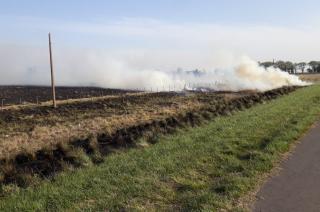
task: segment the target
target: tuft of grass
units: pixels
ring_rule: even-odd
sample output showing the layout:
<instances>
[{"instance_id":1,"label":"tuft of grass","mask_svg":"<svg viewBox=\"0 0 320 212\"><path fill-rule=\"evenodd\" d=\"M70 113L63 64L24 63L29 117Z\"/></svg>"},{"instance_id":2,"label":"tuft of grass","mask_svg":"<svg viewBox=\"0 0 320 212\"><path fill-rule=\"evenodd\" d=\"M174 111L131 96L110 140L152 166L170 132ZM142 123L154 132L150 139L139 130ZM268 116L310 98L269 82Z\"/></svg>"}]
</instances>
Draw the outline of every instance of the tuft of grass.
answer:
<instances>
[{"instance_id":1,"label":"tuft of grass","mask_svg":"<svg viewBox=\"0 0 320 212\"><path fill-rule=\"evenodd\" d=\"M263 175L269 172L281 158L282 154L288 151L291 145L319 118L320 110L320 85L300 89L289 95L226 117L219 117L199 127L179 130L174 134L158 138L157 144L144 148L130 149L122 153L109 155L99 166L92 166L74 171L65 172L55 178L55 180L42 182L37 186L17 191L13 188L3 188L14 191L0 200L0 211L71 211L103 211L136 210L140 211L173 210L191 211L196 210L212 211L221 210L244 210L239 205L239 200L252 191L256 189ZM82 162L88 160L84 158Z\"/></svg>"},{"instance_id":2,"label":"tuft of grass","mask_svg":"<svg viewBox=\"0 0 320 212\"><path fill-rule=\"evenodd\" d=\"M78 167L87 167L92 165L92 161L90 157L85 153L83 149L79 148L73 148L67 152L67 157L73 165L73 166Z\"/></svg>"}]
</instances>

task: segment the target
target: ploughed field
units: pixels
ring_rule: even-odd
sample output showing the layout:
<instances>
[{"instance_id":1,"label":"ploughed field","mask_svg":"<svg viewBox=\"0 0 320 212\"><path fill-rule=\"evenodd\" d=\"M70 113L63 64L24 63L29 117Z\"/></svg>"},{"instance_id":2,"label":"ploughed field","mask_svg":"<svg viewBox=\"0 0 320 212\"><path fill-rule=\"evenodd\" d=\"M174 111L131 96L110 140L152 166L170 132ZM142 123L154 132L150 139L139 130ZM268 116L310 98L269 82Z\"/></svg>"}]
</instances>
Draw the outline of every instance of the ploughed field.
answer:
<instances>
[{"instance_id":1,"label":"ploughed field","mask_svg":"<svg viewBox=\"0 0 320 212\"><path fill-rule=\"evenodd\" d=\"M4 100L4 105L9 105L35 103L47 102L47 101L51 100L51 87L39 86L0 86L0 101ZM132 91L116 89L107 89L95 87L56 87L56 96L57 100L75 99L84 98L98 97L110 95L114 95L125 94Z\"/></svg>"},{"instance_id":2,"label":"ploughed field","mask_svg":"<svg viewBox=\"0 0 320 212\"><path fill-rule=\"evenodd\" d=\"M158 135L174 132L179 127L198 125L203 121L212 119L217 116L228 115L235 111L251 107L256 104L270 100L289 93L297 89L296 87L285 87L265 92L246 91L240 92L210 92L206 93L190 92L131 93L115 96L109 96L69 101L58 101L58 108L54 109L48 105L41 105L37 106L31 105L4 108L0 113L0 182L5 183L16 183L23 186L29 175L38 175L42 177L46 177L64 169L66 165L79 166L79 150L89 155L93 162L98 162L102 160L103 156L122 147L134 147L146 144L138 144L139 139L143 138L151 144L156 142Z\"/></svg>"}]
</instances>

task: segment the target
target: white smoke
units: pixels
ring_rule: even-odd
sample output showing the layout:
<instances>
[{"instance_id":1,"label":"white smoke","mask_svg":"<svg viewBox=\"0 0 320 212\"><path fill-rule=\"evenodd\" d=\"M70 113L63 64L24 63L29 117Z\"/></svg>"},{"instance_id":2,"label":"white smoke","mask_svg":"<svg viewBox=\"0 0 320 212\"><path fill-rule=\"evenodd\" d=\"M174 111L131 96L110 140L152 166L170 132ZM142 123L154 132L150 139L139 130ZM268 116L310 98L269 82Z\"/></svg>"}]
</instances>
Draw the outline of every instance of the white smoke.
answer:
<instances>
[{"instance_id":1,"label":"white smoke","mask_svg":"<svg viewBox=\"0 0 320 212\"><path fill-rule=\"evenodd\" d=\"M289 73L282 71L280 69L272 67L266 68L262 67L255 61L247 57L243 57L240 64L235 68L235 73L239 80L241 86L236 89L255 89L265 91L263 90L268 90L285 86L303 86L310 84L301 80L300 80L298 76L294 75L290 75Z\"/></svg>"},{"instance_id":2,"label":"white smoke","mask_svg":"<svg viewBox=\"0 0 320 212\"><path fill-rule=\"evenodd\" d=\"M285 86L305 86L310 84L299 79L299 77L295 75L290 75L290 74L279 69L273 67L265 68L261 66L255 61L247 57L240 57L234 64L232 67L215 69L211 71L207 71L199 72L200 73L195 75L193 74L179 73L174 75L173 79L176 79L179 83L183 83L187 89L207 89L220 91L223 90L235 91L244 90L255 90L264 91L282 87Z\"/></svg>"},{"instance_id":3,"label":"white smoke","mask_svg":"<svg viewBox=\"0 0 320 212\"><path fill-rule=\"evenodd\" d=\"M238 59L229 59L233 57L221 58L229 62L222 67L216 69L213 64L208 63L204 65L201 59L188 55L181 58L181 54L172 55L160 54L152 55L147 53L135 51L127 53L105 52L106 51L74 50L58 49L54 54L54 61L56 73L56 81L58 85L75 86L97 86L111 88L134 89L160 91L190 89L202 87L217 90L231 90L235 91L247 89L253 89L262 91L284 86L295 85L303 86L308 84L302 81L297 77L273 68L266 69L259 66L257 62L247 57L242 57ZM38 48L16 47L8 46L0 51L1 64L0 65L0 84L5 85L15 84L42 85L49 85L50 79L47 48ZM199 66L206 67L206 70L196 74L183 71L175 71L173 67L186 65L189 67L197 67L197 62ZM212 57L212 61L216 60Z\"/></svg>"}]
</instances>

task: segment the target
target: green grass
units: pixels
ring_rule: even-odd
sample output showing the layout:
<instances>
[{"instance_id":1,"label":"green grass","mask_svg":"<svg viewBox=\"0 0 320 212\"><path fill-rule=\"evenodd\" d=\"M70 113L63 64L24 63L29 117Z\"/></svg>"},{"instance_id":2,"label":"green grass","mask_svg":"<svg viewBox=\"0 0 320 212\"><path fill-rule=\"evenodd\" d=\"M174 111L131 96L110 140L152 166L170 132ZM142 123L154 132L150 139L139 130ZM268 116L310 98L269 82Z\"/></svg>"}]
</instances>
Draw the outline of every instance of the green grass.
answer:
<instances>
[{"instance_id":1,"label":"green grass","mask_svg":"<svg viewBox=\"0 0 320 212\"><path fill-rule=\"evenodd\" d=\"M121 209L134 210L199 210L212 211L224 209L229 210L240 210L237 203L240 198L245 196L256 188L263 174L269 172L280 159L282 153L287 152L291 144L304 133L319 116L320 112L320 85L301 89L289 95L232 115L227 117L220 117L197 128L181 130L174 135L162 137L158 143L147 148L131 149L121 153L108 156L103 164L61 174L52 181L45 181L27 189L21 189L3 185L2 190L15 190L0 198L0 211L31 211L38 210L59 211L68 210L103 211L107 209L117 211Z\"/></svg>"}]
</instances>

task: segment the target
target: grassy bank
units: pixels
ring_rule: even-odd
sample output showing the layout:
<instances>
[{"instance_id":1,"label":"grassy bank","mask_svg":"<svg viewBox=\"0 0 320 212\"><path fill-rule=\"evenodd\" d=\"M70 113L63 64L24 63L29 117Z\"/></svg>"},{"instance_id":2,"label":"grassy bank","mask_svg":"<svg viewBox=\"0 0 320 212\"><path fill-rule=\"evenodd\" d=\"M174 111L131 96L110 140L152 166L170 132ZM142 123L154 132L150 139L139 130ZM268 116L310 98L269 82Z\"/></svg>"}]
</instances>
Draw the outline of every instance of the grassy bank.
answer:
<instances>
[{"instance_id":1,"label":"grassy bank","mask_svg":"<svg viewBox=\"0 0 320 212\"><path fill-rule=\"evenodd\" d=\"M56 177L54 181L42 182L35 186L25 189L16 188L12 186L1 186L2 193L9 193L0 198L0 211L48 210L84 210L101 211L106 209L115 210L125 209L148 210L201 210L233 209L238 207L238 200L249 192L255 189L262 174L268 172L280 158L281 154L288 151L290 145L317 119L320 112L320 85L301 89L289 95L235 114L231 116L218 118L200 127L186 130L182 130L174 135L161 138L158 143L147 148L131 149L121 153L108 156L104 162L98 166L92 166L72 172L66 172Z\"/></svg>"}]
</instances>

